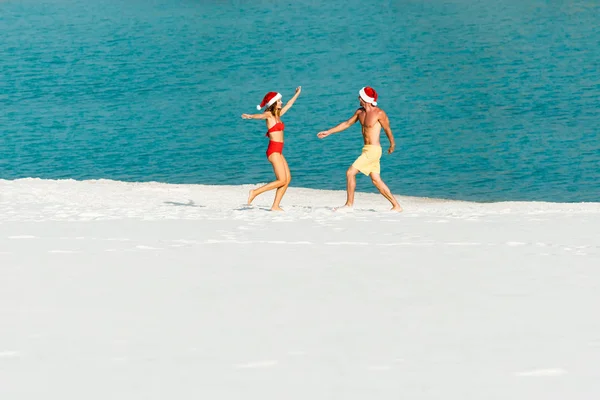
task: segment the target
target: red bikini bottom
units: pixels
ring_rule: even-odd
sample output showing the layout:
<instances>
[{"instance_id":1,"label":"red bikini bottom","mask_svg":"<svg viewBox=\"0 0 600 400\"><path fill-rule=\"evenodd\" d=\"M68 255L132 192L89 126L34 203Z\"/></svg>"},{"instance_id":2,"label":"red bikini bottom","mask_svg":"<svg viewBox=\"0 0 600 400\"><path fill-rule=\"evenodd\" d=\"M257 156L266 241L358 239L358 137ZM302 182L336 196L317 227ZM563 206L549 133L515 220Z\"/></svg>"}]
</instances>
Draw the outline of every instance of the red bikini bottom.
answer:
<instances>
[{"instance_id":1,"label":"red bikini bottom","mask_svg":"<svg viewBox=\"0 0 600 400\"><path fill-rule=\"evenodd\" d=\"M284 143L282 142L278 142L270 140L269 143L266 153L267 159L272 153L276 153L276 152L281 154L283 149Z\"/></svg>"}]
</instances>

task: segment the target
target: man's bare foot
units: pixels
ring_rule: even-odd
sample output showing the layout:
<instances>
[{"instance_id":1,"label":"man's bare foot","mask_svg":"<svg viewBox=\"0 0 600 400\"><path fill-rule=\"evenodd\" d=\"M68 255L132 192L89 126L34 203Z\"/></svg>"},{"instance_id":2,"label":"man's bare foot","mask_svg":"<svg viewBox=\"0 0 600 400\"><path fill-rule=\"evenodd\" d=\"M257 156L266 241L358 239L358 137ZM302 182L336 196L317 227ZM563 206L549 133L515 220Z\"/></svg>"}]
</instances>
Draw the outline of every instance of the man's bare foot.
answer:
<instances>
[{"instance_id":1,"label":"man's bare foot","mask_svg":"<svg viewBox=\"0 0 600 400\"><path fill-rule=\"evenodd\" d=\"M271 209L271 211L284 211L283 209L278 206L277 207L273 206Z\"/></svg>"},{"instance_id":2,"label":"man's bare foot","mask_svg":"<svg viewBox=\"0 0 600 400\"><path fill-rule=\"evenodd\" d=\"M395 206L389 211L399 212L402 212L403 210L401 206L399 205Z\"/></svg>"},{"instance_id":3,"label":"man's bare foot","mask_svg":"<svg viewBox=\"0 0 600 400\"><path fill-rule=\"evenodd\" d=\"M250 190L249 193L249 195L247 204L250 205L251 205L252 202L256 196L255 194L254 196L254 190Z\"/></svg>"}]
</instances>

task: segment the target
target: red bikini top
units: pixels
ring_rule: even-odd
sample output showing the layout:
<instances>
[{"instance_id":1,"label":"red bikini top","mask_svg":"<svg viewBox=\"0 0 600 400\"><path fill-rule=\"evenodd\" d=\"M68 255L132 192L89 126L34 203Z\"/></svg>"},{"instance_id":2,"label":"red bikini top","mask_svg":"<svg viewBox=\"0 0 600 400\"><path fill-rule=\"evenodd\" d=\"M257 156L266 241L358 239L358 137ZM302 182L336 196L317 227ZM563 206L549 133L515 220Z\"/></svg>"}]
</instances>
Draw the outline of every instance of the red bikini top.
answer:
<instances>
[{"instance_id":1,"label":"red bikini top","mask_svg":"<svg viewBox=\"0 0 600 400\"><path fill-rule=\"evenodd\" d=\"M266 134L268 137L271 132L279 131L283 131L284 129L284 123L282 122L278 122L270 128L268 130Z\"/></svg>"}]
</instances>

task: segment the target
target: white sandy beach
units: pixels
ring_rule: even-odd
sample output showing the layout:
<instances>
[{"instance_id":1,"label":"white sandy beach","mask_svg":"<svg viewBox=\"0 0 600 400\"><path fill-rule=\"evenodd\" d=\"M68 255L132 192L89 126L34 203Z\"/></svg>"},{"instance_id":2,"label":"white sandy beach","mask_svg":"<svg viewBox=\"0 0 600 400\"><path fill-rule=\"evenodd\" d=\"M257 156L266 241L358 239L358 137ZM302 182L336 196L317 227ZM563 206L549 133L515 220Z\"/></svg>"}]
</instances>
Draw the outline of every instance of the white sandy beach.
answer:
<instances>
[{"instance_id":1,"label":"white sandy beach","mask_svg":"<svg viewBox=\"0 0 600 400\"><path fill-rule=\"evenodd\" d=\"M358 193L355 212L339 213L331 210L345 202L345 192L290 188L282 203L285 213L269 213L272 193L257 198L254 207L244 206L250 186L171 185L155 183L23 179L15 181L0 180L0 399L112 399L305 399L482 399L600 399L600 204L506 203L479 204L397 196L405 211L400 214L387 212L389 204L381 195Z\"/></svg>"}]
</instances>

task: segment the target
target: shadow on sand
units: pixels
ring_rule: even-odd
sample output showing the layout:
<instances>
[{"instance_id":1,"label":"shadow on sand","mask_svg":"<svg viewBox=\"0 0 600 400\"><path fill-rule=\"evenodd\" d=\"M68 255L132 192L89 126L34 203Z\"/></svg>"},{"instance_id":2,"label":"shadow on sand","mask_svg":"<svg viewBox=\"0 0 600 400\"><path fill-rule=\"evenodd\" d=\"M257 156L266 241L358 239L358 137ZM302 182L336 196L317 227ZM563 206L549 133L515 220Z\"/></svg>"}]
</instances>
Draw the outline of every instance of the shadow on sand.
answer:
<instances>
[{"instance_id":1,"label":"shadow on sand","mask_svg":"<svg viewBox=\"0 0 600 400\"><path fill-rule=\"evenodd\" d=\"M207 206L200 205L194 204L196 203L192 200L190 200L186 203L177 202L169 201L165 201L164 204L167 204L175 206L195 207L205 207Z\"/></svg>"}]
</instances>

